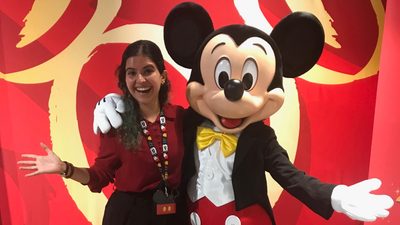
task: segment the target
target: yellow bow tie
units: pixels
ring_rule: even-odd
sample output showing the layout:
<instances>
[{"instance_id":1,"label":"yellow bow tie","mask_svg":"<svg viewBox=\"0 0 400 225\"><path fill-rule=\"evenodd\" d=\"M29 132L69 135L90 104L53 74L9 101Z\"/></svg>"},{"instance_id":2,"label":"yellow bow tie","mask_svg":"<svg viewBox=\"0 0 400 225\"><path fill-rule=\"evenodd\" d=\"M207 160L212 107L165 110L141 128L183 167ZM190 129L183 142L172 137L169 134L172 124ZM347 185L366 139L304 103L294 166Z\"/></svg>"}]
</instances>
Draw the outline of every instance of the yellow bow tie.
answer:
<instances>
[{"instance_id":1,"label":"yellow bow tie","mask_svg":"<svg viewBox=\"0 0 400 225\"><path fill-rule=\"evenodd\" d=\"M220 140L220 148L225 158L226 157L227 157L234 153L236 149L237 142L237 138L235 135L216 132L210 128L202 127L198 127L197 132L197 139L196 137L197 146L200 151L204 149L214 143L216 139Z\"/></svg>"}]
</instances>

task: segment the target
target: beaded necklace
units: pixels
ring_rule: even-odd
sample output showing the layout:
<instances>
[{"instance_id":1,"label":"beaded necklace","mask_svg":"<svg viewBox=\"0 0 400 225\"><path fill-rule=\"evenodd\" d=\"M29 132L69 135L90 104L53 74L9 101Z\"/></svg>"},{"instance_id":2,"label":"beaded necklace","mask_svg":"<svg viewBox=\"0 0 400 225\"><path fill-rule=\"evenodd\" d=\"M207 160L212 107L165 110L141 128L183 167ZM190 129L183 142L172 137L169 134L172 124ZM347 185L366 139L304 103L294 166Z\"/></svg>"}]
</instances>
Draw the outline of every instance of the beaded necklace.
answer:
<instances>
[{"instance_id":1,"label":"beaded necklace","mask_svg":"<svg viewBox=\"0 0 400 225\"><path fill-rule=\"evenodd\" d=\"M164 185L164 191L159 189L153 193L153 200L156 204L156 215L165 215L177 213L176 212L175 194L172 191L169 195L167 188L168 170L168 149L167 138L166 119L164 114L162 110L160 112L160 128L162 135L162 155L164 159L164 169L162 166L161 160L159 159L157 150L155 147L149 132L147 128L147 123L143 118L140 122L141 128L142 128L142 132L146 139L149 147L150 152L153 158L153 160L157 166L160 172Z\"/></svg>"},{"instance_id":2,"label":"beaded necklace","mask_svg":"<svg viewBox=\"0 0 400 225\"><path fill-rule=\"evenodd\" d=\"M160 172L163 181L166 183L168 178L168 150L167 137L166 120L165 116L162 110L160 112L160 128L162 135L162 150L163 154L162 155L164 159L164 167L163 169L162 164L160 158L158 157L158 153L156 147L155 147L149 132L147 128L148 127L146 122L143 118L140 122L141 128L142 128L142 132L146 139L149 147L149 149L154 161L158 168Z\"/></svg>"}]
</instances>

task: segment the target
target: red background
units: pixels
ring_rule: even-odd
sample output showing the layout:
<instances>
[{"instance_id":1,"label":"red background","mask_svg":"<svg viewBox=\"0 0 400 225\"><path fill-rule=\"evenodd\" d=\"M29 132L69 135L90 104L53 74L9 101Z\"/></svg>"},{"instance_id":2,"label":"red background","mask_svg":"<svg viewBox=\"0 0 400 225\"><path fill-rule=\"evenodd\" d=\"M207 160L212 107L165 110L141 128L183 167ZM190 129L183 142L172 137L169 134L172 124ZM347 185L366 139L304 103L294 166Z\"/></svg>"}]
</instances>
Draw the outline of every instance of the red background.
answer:
<instances>
[{"instance_id":1,"label":"red background","mask_svg":"<svg viewBox=\"0 0 400 225\"><path fill-rule=\"evenodd\" d=\"M310 174L326 182L352 184L371 177L382 178L383 186L379 193L383 192L396 199L399 195L400 183L397 163L400 159L400 154L397 150L400 128L398 99L400 79L394 75L398 68L396 61L399 57L399 27L400 4L394 0L382 1L382 5L387 7L380 73L366 78L343 84L323 84L311 82L301 78L296 79L300 108L300 130L295 165ZM49 100L52 90L53 81L31 84L24 84L1 78L0 83L0 209L1 224L90 224L83 213L78 209L60 176L46 175L27 179L16 165L21 153L43 154L38 142L51 143L49 120ZM34 1L2 0L0 7L0 73L7 74L27 70L46 62L63 51L79 36L94 14L99 2L92 0L71 1L57 23L35 41L21 48L15 47L20 40L19 34L24 25L24 19L31 9ZM323 0L324 7L333 19L332 25L338 33L337 39L342 48L335 48L327 44L318 64L328 69L352 75L360 71L368 62L378 43L378 27L375 13L369 1ZM76 94L77 104L76 111L81 139L90 165L97 153L98 139L92 132L92 114L94 105L101 97L110 92L118 92L114 72L126 43L107 43L94 47L92 56L80 72ZM125 0L104 33L124 25L142 23L162 25L169 10L180 1L163 1ZM335 213L328 222L316 215L285 192L280 197L274 208L278 224L293 225L349 225L364 224ZM206 8L213 20L215 28L234 23L245 23L236 9L233 1L202 1L196 1ZM291 11L284 0L260 0L259 4L265 17L273 26ZM186 79L169 63L167 67L172 83L172 102L187 106L184 94ZM400 224L399 204L395 204L388 219L378 220L377 224ZM107 197L112 190L111 186L103 190ZM60 70L69 70L67 60Z\"/></svg>"}]
</instances>

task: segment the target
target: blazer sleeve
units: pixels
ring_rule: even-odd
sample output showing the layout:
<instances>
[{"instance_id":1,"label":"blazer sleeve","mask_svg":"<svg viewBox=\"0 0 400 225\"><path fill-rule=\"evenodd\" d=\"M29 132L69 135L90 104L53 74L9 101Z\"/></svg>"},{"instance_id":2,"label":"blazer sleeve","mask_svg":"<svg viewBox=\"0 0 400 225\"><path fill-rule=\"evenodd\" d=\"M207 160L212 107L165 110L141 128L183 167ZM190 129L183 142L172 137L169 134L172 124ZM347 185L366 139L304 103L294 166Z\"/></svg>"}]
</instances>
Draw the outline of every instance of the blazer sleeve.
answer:
<instances>
[{"instance_id":1,"label":"blazer sleeve","mask_svg":"<svg viewBox=\"0 0 400 225\"><path fill-rule=\"evenodd\" d=\"M306 175L305 172L298 170L290 161L286 150L281 147L277 141L274 131L271 129L269 137L266 144L267 146L264 153L265 165L265 170L270 173L274 180L275 180L288 192L310 208L313 211L326 219L330 218L333 212L333 209L331 205L331 196L333 189L336 185L321 182L321 181L316 178Z\"/></svg>"}]
</instances>

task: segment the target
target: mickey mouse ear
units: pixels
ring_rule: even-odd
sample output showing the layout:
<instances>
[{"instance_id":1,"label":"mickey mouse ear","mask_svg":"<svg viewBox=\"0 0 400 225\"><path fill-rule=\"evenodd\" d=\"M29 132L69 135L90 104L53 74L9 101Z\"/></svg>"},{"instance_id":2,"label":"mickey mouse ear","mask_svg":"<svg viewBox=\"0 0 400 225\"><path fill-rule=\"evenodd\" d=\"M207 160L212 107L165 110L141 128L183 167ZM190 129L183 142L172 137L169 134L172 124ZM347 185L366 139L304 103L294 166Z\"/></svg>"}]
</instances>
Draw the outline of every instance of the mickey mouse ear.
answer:
<instances>
[{"instance_id":1,"label":"mickey mouse ear","mask_svg":"<svg viewBox=\"0 0 400 225\"><path fill-rule=\"evenodd\" d=\"M317 62L322 52L324 45L324 31L322 26L318 19L312 14L305 12L295 12L286 17L277 24L272 31L271 36L278 46L282 57L283 67L283 76L293 78L302 75L312 68Z\"/></svg>"},{"instance_id":2,"label":"mickey mouse ear","mask_svg":"<svg viewBox=\"0 0 400 225\"><path fill-rule=\"evenodd\" d=\"M180 4L173 8L166 18L164 26L164 40L167 51L175 62L180 65L187 68L192 68L196 52L206 37L214 30L211 18L202 6L191 2L186 2Z\"/></svg>"}]
</instances>

